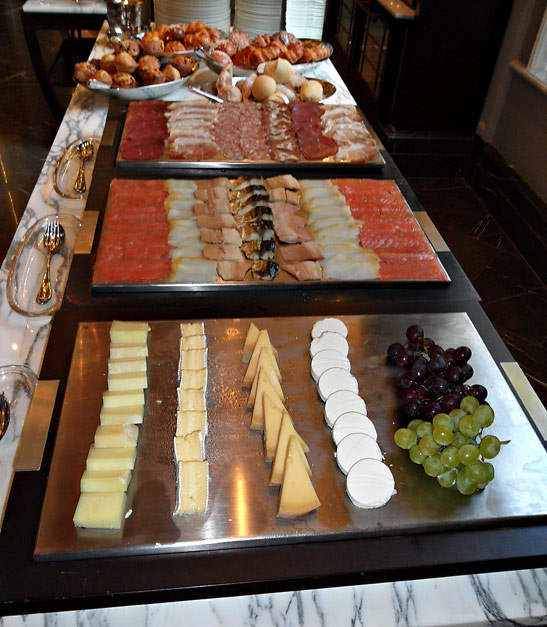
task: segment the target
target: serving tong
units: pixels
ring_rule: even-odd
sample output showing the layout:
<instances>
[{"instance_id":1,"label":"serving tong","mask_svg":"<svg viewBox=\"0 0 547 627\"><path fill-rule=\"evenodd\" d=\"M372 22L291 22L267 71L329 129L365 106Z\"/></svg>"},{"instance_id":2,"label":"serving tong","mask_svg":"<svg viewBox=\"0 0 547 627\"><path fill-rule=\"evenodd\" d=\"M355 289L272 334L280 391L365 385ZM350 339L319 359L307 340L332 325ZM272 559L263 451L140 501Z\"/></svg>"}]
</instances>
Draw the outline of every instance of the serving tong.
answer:
<instances>
[{"instance_id":1,"label":"serving tong","mask_svg":"<svg viewBox=\"0 0 547 627\"><path fill-rule=\"evenodd\" d=\"M85 163L93 157L94 151L93 141L90 139L84 139L81 143L77 145L76 150L80 160L80 163L78 173L73 188L77 193L82 194L86 192L85 169Z\"/></svg>"},{"instance_id":2,"label":"serving tong","mask_svg":"<svg viewBox=\"0 0 547 627\"><path fill-rule=\"evenodd\" d=\"M10 420L10 407L9 403L6 398L3 391L0 395L0 440L2 439L6 432L8 428Z\"/></svg>"}]
</instances>

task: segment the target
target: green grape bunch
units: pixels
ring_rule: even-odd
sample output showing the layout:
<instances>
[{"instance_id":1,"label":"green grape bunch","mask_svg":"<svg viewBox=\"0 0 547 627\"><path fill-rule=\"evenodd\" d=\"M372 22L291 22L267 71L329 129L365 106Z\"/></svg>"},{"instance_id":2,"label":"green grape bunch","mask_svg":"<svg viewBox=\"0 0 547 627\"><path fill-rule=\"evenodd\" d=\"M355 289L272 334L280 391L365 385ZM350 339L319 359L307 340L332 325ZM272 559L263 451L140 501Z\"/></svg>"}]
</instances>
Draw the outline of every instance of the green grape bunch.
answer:
<instances>
[{"instance_id":1,"label":"green grape bunch","mask_svg":"<svg viewBox=\"0 0 547 627\"><path fill-rule=\"evenodd\" d=\"M394 442L401 448L409 451L409 457L413 463L421 465L428 476L436 478L441 487L450 489L454 486L462 495L471 495L483 489L494 479L495 473L494 466L489 462L499 454L501 446L509 444L509 440L501 441L495 435L485 434L484 430L493 424L495 416L494 410L486 403L482 404L475 396L468 395L462 399L458 408L454 408L448 413L440 412L435 415L431 422L417 418L410 421L407 427L398 429L394 435Z\"/></svg>"}]
</instances>

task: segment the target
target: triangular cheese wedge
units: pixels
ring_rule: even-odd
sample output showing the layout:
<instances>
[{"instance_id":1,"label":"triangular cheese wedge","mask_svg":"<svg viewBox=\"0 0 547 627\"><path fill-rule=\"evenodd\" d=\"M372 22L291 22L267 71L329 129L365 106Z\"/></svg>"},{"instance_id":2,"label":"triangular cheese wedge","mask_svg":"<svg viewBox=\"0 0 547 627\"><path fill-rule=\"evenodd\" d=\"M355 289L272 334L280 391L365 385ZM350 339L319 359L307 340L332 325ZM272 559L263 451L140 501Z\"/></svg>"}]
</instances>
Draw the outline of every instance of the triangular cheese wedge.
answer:
<instances>
[{"instance_id":1,"label":"triangular cheese wedge","mask_svg":"<svg viewBox=\"0 0 547 627\"><path fill-rule=\"evenodd\" d=\"M259 389L272 389L280 399L282 401L284 401L284 395L279 381L275 374L276 373L267 373L266 369L260 366L255 377L247 403L247 408L251 410L254 406L256 397Z\"/></svg>"},{"instance_id":2,"label":"triangular cheese wedge","mask_svg":"<svg viewBox=\"0 0 547 627\"><path fill-rule=\"evenodd\" d=\"M274 461L273 462L270 480L270 485L279 485L282 481L290 436L294 435L299 438L291 419L286 410L283 414Z\"/></svg>"},{"instance_id":3,"label":"triangular cheese wedge","mask_svg":"<svg viewBox=\"0 0 547 627\"><path fill-rule=\"evenodd\" d=\"M243 380L243 387L250 387L256 374L260 352L264 348L270 353L274 360L276 359L273 347L271 344L267 330L261 330L258 337L250 359L248 367Z\"/></svg>"},{"instance_id":4,"label":"triangular cheese wedge","mask_svg":"<svg viewBox=\"0 0 547 627\"><path fill-rule=\"evenodd\" d=\"M251 322L248 330L244 345L242 356L242 360L244 363L248 363L250 359L255 345L259 334L259 330L254 323Z\"/></svg>"},{"instance_id":5,"label":"triangular cheese wedge","mask_svg":"<svg viewBox=\"0 0 547 627\"><path fill-rule=\"evenodd\" d=\"M264 423L264 438L265 460L269 462L273 460L277 446L283 414L283 410L277 406L267 394L263 394Z\"/></svg>"},{"instance_id":6,"label":"triangular cheese wedge","mask_svg":"<svg viewBox=\"0 0 547 627\"><path fill-rule=\"evenodd\" d=\"M252 430L263 430L264 426L264 406L263 397L267 394L271 400L281 411L285 410L282 400L278 396L270 383L266 383L257 393L253 409L253 413L250 428Z\"/></svg>"},{"instance_id":7,"label":"triangular cheese wedge","mask_svg":"<svg viewBox=\"0 0 547 627\"><path fill-rule=\"evenodd\" d=\"M282 483L279 500L277 516L282 517L291 517L303 515L312 511L321 505L311 481L310 477L302 460L303 454L298 451L298 439L293 435L289 438L288 450L286 456Z\"/></svg>"}]
</instances>

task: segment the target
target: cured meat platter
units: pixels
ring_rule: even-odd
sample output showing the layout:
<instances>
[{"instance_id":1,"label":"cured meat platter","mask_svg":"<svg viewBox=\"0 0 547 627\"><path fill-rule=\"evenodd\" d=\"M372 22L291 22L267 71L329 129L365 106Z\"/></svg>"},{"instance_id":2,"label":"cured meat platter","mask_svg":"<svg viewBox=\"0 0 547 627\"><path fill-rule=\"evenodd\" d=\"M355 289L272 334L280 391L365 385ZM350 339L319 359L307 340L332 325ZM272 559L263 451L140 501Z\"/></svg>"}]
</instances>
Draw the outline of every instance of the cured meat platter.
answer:
<instances>
[{"instance_id":1,"label":"cured meat platter","mask_svg":"<svg viewBox=\"0 0 547 627\"><path fill-rule=\"evenodd\" d=\"M86 456L99 420L102 394L106 388L110 322L83 322L78 329L35 550L35 559L44 560L171 552L355 538L376 535L424 533L454 529L500 526L540 520L547 512L542 486L547 472L547 454L470 319L460 313L406 315L340 316L348 330L349 361L377 433L377 441L394 476L396 493L384 507L367 510L352 505L345 492L345 477L336 465L330 430L323 419L324 405L310 376L310 332L318 317L268 318L253 321L268 332L272 345L277 349L287 407L301 436L308 443L313 482L322 505L313 512L293 519L276 519L277 489L268 486L270 467L264 460L262 433L249 430L251 415L246 409L248 391L240 386L247 366L240 360L250 320L205 320L209 376L206 390L208 430L205 446L209 467L209 495L205 515L174 517L176 486L173 446L177 407L179 321L150 322L147 389L144 421L140 428L136 464L128 493L129 513L120 531L75 529L72 519L78 498ZM496 478L485 490L468 498L451 489L443 489L408 459L407 453L393 444L393 433L399 426L394 369L385 362L386 346L403 335L409 321L420 325L443 346L461 342L472 349L475 377L491 391L490 401L496 412L496 434L503 440L512 440L494 461Z\"/></svg>"},{"instance_id":2,"label":"cured meat platter","mask_svg":"<svg viewBox=\"0 0 547 627\"><path fill-rule=\"evenodd\" d=\"M362 179L297 180L291 175L280 175L269 178L258 177L220 178L196 181L187 179L149 180L114 179L111 184L94 271L92 290L96 293L187 290L192 289L234 289L250 285L270 289L275 286L305 285L312 288L373 283L395 283L448 285L450 279L398 187L394 181Z\"/></svg>"},{"instance_id":3,"label":"cured meat platter","mask_svg":"<svg viewBox=\"0 0 547 627\"><path fill-rule=\"evenodd\" d=\"M326 167L352 171L367 168L382 168L386 162L381 153L381 146L354 105L324 105L312 102L295 102L288 104L276 102L257 103L253 102L233 103L148 101L130 104L125 117L116 163L119 168L145 170L156 169L183 170L194 169L216 170L220 168L233 170L256 171L257 167L274 167L279 172L306 170L321 171Z\"/></svg>"}]
</instances>

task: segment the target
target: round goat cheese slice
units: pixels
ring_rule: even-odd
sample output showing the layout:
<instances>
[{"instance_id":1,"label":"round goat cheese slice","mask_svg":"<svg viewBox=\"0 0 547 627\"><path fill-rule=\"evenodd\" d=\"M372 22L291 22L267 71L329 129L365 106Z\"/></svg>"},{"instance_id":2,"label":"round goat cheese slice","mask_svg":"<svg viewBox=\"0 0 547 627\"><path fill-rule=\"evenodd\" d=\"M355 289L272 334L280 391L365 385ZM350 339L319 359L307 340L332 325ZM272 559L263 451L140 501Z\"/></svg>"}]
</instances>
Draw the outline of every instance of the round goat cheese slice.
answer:
<instances>
[{"instance_id":1,"label":"round goat cheese slice","mask_svg":"<svg viewBox=\"0 0 547 627\"><path fill-rule=\"evenodd\" d=\"M318 337L312 340L310 347L310 354L312 358L321 350L330 349L337 350L345 356L347 356L349 351L349 346L345 337L341 334L337 332L325 331Z\"/></svg>"},{"instance_id":2,"label":"round goat cheese slice","mask_svg":"<svg viewBox=\"0 0 547 627\"><path fill-rule=\"evenodd\" d=\"M332 437L335 445L338 445L343 438L353 433L364 433L376 440L377 438L377 434L376 429L372 421L366 416L357 412L347 412L338 417L334 424L332 431Z\"/></svg>"},{"instance_id":3,"label":"round goat cheese slice","mask_svg":"<svg viewBox=\"0 0 547 627\"><path fill-rule=\"evenodd\" d=\"M368 435L363 433L354 433L348 435L341 440L337 447L336 456L336 460L339 467L346 475L352 466L361 459L370 458L380 461L383 459L381 451L375 439Z\"/></svg>"},{"instance_id":4,"label":"round goat cheese slice","mask_svg":"<svg viewBox=\"0 0 547 627\"><path fill-rule=\"evenodd\" d=\"M340 390L350 390L357 394L358 392L358 383L355 377L349 372L342 368L336 367L325 370L321 375L318 382L318 391L321 398L324 402L333 392Z\"/></svg>"},{"instance_id":5,"label":"round goat cheese slice","mask_svg":"<svg viewBox=\"0 0 547 627\"><path fill-rule=\"evenodd\" d=\"M341 368L349 372L351 369L351 365L347 357L335 350L331 349L324 349L326 350L319 351L313 358L311 362L311 372L313 379L317 382L324 371L328 370L330 368Z\"/></svg>"},{"instance_id":6,"label":"round goat cheese slice","mask_svg":"<svg viewBox=\"0 0 547 627\"><path fill-rule=\"evenodd\" d=\"M356 462L351 468L347 476L346 485L346 489L349 497L353 504L358 507L370 509L380 507L386 504L396 492L394 480L392 473L388 466L382 462L374 459L367 458Z\"/></svg>"},{"instance_id":7,"label":"round goat cheese slice","mask_svg":"<svg viewBox=\"0 0 547 627\"><path fill-rule=\"evenodd\" d=\"M326 318L316 322L313 326L311 334L314 339L320 336L323 332L328 331L335 332L339 333L345 337L347 337L348 331L346 325L340 320L336 318Z\"/></svg>"},{"instance_id":8,"label":"round goat cheese slice","mask_svg":"<svg viewBox=\"0 0 547 627\"><path fill-rule=\"evenodd\" d=\"M355 392L348 390L340 390L333 393L326 399L324 413L325 420L331 429L338 417L347 412L357 412L366 415L366 405L364 400Z\"/></svg>"}]
</instances>

